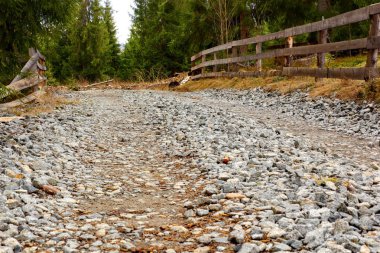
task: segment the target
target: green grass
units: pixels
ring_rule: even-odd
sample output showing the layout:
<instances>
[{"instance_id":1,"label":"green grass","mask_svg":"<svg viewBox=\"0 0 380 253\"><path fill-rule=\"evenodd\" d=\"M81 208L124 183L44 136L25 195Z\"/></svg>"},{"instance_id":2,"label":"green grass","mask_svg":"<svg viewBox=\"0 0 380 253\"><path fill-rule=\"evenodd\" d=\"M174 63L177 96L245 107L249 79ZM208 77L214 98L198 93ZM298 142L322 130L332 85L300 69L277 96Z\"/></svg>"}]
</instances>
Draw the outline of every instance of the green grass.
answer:
<instances>
[{"instance_id":1,"label":"green grass","mask_svg":"<svg viewBox=\"0 0 380 253\"><path fill-rule=\"evenodd\" d=\"M359 67L365 67L366 61L366 55L361 55L348 57L336 58L336 59L330 55L329 54L326 58L326 67L333 68L340 68Z\"/></svg>"}]
</instances>

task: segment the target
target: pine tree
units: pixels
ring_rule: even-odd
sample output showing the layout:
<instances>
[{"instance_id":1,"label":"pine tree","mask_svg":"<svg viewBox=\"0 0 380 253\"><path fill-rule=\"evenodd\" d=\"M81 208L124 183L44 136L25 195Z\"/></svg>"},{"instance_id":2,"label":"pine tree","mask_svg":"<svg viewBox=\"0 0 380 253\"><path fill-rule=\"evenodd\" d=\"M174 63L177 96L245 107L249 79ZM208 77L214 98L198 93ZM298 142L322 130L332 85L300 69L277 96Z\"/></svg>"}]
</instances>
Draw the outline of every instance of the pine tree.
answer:
<instances>
[{"instance_id":1,"label":"pine tree","mask_svg":"<svg viewBox=\"0 0 380 253\"><path fill-rule=\"evenodd\" d=\"M104 78L108 68L107 57L109 46L109 38L106 24L103 17L103 8L100 4L99 0L83 0L79 16L73 27L71 27L71 34L70 38L72 46L72 53L70 59L74 72L75 70L74 77L82 79L96 80Z\"/></svg>"},{"instance_id":2,"label":"pine tree","mask_svg":"<svg viewBox=\"0 0 380 253\"><path fill-rule=\"evenodd\" d=\"M116 28L115 23L113 18L112 9L110 2L110 0L106 0L105 4L104 13L104 19L108 34L109 42L107 56L107 60L108 68L106 72L107 75L112 76L112 77L116 75L118 70L120 67L120 46L118 43L116 33Z\"/></svg>"},{"instance_id":3,"label":"pine tree","mask_svg":"<svg viewBox=\"0 0 380 253\"><path fill-rule=\"evenodd\" d=\"M38 47L38 37L43 36L48 40L50 37L50 32L54 27L62 24L68 20L69 16L78 0L62 0L58 1L44 0L35 1L25 0L2 0L0 3L0 82L6 83L10 81L19 70L21 66L28 58L28 47Z\"/></svg>"}]
</instances>

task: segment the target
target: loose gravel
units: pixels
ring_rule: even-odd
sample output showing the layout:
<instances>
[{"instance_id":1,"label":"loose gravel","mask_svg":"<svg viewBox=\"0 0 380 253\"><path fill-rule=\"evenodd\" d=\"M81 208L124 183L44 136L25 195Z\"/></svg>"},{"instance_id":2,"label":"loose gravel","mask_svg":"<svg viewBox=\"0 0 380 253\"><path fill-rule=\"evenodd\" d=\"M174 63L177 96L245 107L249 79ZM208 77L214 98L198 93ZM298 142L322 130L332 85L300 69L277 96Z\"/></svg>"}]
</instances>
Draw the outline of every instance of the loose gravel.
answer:
<instances>
[{"instance_id":1,"label":"loose gravel","mask_svg":"<svg viewBox=\"0 0 380 253\"><path fill-rule=\"evenodd\" d=\"M267 252L359 252L363 253L380 252L380 144L379 107L373 104L358 104L329 99L310 100L304 93L283 96L258 90L242 91L225 90L190 93L176 93L141 91L94 90L66 94L80 100L80 104L67 106L52 113L0 124L0 252Z\"/></svg>"}]
</instances>

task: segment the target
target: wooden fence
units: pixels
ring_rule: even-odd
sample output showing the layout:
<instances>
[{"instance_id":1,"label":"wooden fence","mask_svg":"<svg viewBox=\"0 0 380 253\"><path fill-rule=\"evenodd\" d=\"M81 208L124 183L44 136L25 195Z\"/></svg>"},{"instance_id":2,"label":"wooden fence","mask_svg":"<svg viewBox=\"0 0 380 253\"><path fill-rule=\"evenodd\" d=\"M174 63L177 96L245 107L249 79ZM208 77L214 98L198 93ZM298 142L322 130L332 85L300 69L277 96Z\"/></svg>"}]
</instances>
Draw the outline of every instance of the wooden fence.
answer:
<instances>
[{"instance_id":1,"label":"wooden fence","mask_svg":"<svg viewBox=\"0 0 380 253\"><path fill-rule=\"evenodd\" d=\"M28 61L22 69L20 74L16 76L13 81L6 87L16 92L26 91L26 94L23 94L21 98L15 100L7 103L0 104L0 110L5 110L9 108L16 107L34 100L44 93L43 88L46 84L47 78L45 77L46 65L45 66L46 61L45 57L37 50L33 49L29 49L30 60Z\"/></svg>"},{"instance_id":2,"label":"wooden fence","mask_svg":"<svg viewBox=\"0 0 380 253\"><path fill-rule=\"evenodd\" d=\"M379 77L380 70L376 67L378 54L378 50L380 47L380 3L378 3L317 22L291 28L271 34L265 35L234 41L205 50L191 57L192 69L191 67L192 79L216 77L253 77L271 75L296 76L309 76L319 78L332 78L366 80L367 81ZM367 62L365 67L361 68L325 68L325 53L348 50L353 50L355 49L364 49L368 50ZM352 24L370 20L370 29L369 36L366 38L330 43L327 41L329 29ZM310 55L317 54L317 68L299 67L292 67L292 57L298 55ZM317 32L319 44L293 47L293 36ZM262 59L278 58L283 56L285 60L282 69L264 72L262 69ZM262 43L278 39L286 39L286 47L284 48L263 52ZM256 61L256 71L248 72L238 72L238 63ZM249 45L255 45L255 54L239 55L239 48L248 46ZM227 65L227 72L218 72L219 65ZM225 56L218 58L221 52Z\"/></svg>"}]
</instances>

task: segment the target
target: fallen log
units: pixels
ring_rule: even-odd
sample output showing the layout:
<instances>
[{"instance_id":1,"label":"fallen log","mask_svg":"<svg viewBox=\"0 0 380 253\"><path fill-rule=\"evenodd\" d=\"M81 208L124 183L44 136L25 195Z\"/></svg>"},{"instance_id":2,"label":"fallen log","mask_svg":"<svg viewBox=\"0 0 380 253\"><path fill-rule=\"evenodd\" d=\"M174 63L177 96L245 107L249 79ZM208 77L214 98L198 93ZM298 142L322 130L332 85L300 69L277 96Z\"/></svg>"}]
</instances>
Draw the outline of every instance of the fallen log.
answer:
<instances>
[{"instance_id":1,"label":"fallen log","mask_svg":"<svg viewBox=\"0 0 380 253\"><path fill-rule=\"evenodd\" d=\"M97 83L91 84L85 87L92 87L97 85L106 84L114 81L114 79L112 79L110 80Z\"/></svg>"},{"instance_id":2,"label":"fallen log","mask_svg":"<svg viewBox=\"0 0 380 253\"><path fill-rule=\"evenodd\" d=\"M26 79L24 79L14 82L7 86L7 88L12 89L18 91L35 86L41 81L37 75L35 75L30 78Z\"/></svg>"},{"instance_id":3,"label":"fallen log","mask_svg":"<svg viewBox=\"0 0 380 253\"><path fill-rule=\"evenodd\" d=\"M39 54L37 53L35 53L25 65L21 71L21 74L17 75L12 81L11 84L18 81L22 79L22 74L29 72L35 72L37 68L37 62L39 58Z\"/></svg>"}]
</instances>

